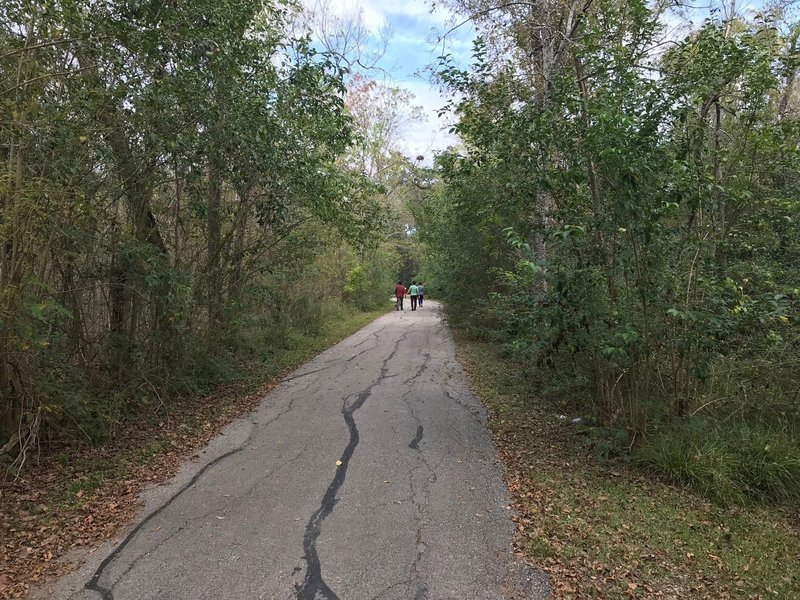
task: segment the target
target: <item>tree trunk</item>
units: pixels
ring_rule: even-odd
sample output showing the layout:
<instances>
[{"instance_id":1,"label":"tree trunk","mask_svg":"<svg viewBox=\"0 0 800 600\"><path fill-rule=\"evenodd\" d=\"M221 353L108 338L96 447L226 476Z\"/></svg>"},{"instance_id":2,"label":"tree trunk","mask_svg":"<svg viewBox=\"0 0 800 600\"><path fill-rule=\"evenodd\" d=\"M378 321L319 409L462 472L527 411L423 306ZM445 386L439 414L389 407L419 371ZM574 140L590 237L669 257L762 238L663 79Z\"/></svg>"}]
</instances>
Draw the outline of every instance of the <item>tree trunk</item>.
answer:
<instances>
[{"instance_id":1,"label":"tree trunk","mask_svg":"<svg viewBox=\"0 0 800 600\"><path fill-rule=\"evenodd\" d=\"M718 214L717 223L717 234L716 255L717 263L720 269L721 275L725 275L727 271L727 251L725 247L726 227L726 204L725 199L722 194L722 172L720 152L721 152L721 108L719 98L715 103L714 132L714 180L715 186L713 194L716 201Z\"/></svg>"},{"instance_id":2,"label":"tree trunk","mask_svg":"<svg viewBox=\"0 0 800 600\"><path fill-rule=\"evenodd\" d=\"M208 253L207 258L207 301L209 334L214 335L217 331L222 319L222 297L220 265L221 243L221 211L222 189L221 175L216 161L212 158L209 165L207 224Z\"/></svg>"},{"instance_id":3,"label":"tree trunk","mask_svg":"<svg viewBox=\"0 0 800 600\"><path fill-rule=\"evenodd\" d=\"M32 13L26 27L24 48L20 55L17 68L15 105L19 113L17 117L18 125L9 145L8 162L8 172L13 182L13 192L7 192L0 211L8 233L0 246L0 290L4 304L0 306L3 316L0 325L0 412L0 436L12 438L17 432L21 423L23 410L23 394L14 381L11 362L11 341L7 333L10 329L16 312L16 304L22 279L22 264L20 232L14 223L7 223L15 207L19 206L23 199L24 147L23 137L26 131L23 93L26 89L27 73L29 66L28 48L34 44L33 38L36 15Z\"/></svg>"},{"instance_id":4,"label":"tree trunk","mask_svg":"<svg viewBox=\"0 0 800 600\"><path fill-rule=\"evenodd\" d=\"M794 67L787 76L783 93L780 100L778 112L778 117L781 122L785 120L788 111L789 103L793 92L798 68ZM797 50L797 43L800 36L800 26L796 26L791 36L790 46L788 56L794 56Z\"/></svg>"},{"instance_id":5,"label":"tree trunk","mask_svg":"<svg viewBox=\"0 0 800 600\"><path fill-rule=\"evenodd\" d=\"M183 184L177 155L174 159L175 191L174 213L173 217L174 221L173 226L173 250L174 256L173 263L175 267L179 266L181 261L180 252L181 247L180 232L180 211L182 199Z\"/></svg>"},{"instance_id":6,"label":"tree trunk","mask_svg":"<svg viewBox=\"0 0 800 600\"><path fill-rule=\"evenodd\" d=\"M534 230L531 241L531 248L535 261L541 265L547 261L547 246L545 238L546 217L551 201L549 194L545 191L538 191L536 195L534 209ZM540 298L547 293L547 281L543 273L535 275L533 283L533 293L536 298Z\"/></svg>"},{"instance_id":7,"label":"tree trunk","mask_svg":"<svg viewBox=\"0 0 800 600\"><path fill-rule=\"evenodd\" d=\"M232 248L232 263L231 276L228 288L229 294L234 298L238 298L241 296L243 276L243 263L245 252L245 247L249 210L248 192L239 196L239 203L234 220L234 226Z\"/></svg>"}]
</instances>

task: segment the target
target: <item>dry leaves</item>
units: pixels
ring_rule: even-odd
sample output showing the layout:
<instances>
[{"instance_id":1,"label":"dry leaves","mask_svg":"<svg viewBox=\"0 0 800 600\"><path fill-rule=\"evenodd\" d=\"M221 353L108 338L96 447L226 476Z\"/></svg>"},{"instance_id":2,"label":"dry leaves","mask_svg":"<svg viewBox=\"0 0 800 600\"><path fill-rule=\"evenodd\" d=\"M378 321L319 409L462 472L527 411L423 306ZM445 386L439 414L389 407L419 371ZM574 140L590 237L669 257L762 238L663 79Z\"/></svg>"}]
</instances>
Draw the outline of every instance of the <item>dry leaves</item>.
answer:
<instances>
[{"instance_id":1,"label":"dry leaves","mask_svg":"<svg viewBox=\"0 0 800 600\"><path fill-rule=\"evenodd\" d=\"M177 404L164 422L156 424L131 423L128 430L121 433L110 447L51 448L16 481L8 477L0 485L0 600L26 597L31 587L71 571L76 565L62 558L71 550L78 548L92 548L115 535L121 527L133 517L140 507L138 495L145 485L169 479L187 457L198 459L196 452L233 419L254 409L274 384L270 384L243 398L239 387L230 386L202 399L193 399ZM96 487L89 485L94 466L105 464L115 457L128 457L116 478L108 476ZM164 450L153 456L147 464L134 467L136 452L158 440ZM70 465L86 465L70 482L63 477L65 467L57 458L57 454L68 452ZM85 486L73 493L69 493L70 486ZM199 423L193 429L185 423Z\"/></svg>"},{"instance_id":2,"label":"dry leaves","mask_svg":"<svg viewBox=\"0 0 800 600\"><path fill-rule=\"evenodd\" d=\"M485 398L490 424L500 454L506 466L507 483L513 499L515 531L514 554L547 572L555 598L631 598L710 599L770 597L769 575L765 579L763 563L774 560L742 557L728 526L709 514L714 512L706 502L647 479L622 464L603 466L573 431L566 432L556 425L558 421L533 399L522 404L519 397L528 397L530 392L514 386L513 366L507 382L495 382L505 377L499 360L478 343L465 340L457 334L460 360L466 362L473 389ZM797 567L782 581L785 589L800 590ZM752 563L760 561L761 579L754 582ZM781 522L780 514L771 514L764 524ZM666 538L653 539L668 531Z\"/></svg>"}]
</instances>

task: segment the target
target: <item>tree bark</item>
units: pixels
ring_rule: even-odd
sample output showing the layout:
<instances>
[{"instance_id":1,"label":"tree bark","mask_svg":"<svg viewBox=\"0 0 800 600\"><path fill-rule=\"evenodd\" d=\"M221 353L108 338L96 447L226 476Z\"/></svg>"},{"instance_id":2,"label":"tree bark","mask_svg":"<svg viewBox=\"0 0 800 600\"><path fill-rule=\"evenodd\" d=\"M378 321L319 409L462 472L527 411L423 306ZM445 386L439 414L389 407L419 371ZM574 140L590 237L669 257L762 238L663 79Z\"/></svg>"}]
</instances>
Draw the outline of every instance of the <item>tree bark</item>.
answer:
<instances>
[{"instance_id":1,"label":"tree bark","mask_svg":"<svg viewBox=\"0 0 800 600\"><path fill-rule=\"evenodd\" d=\"M20 233L14 223L8 224L14 210L23 201L24 153L25 116L23 92L27 89L27 72L30 67L29 60L29 50L35 45L34 34L36 15L33 11L26 26L25 41L17 66L15 104L19 113L17 126L9 146L8 161L8 172L13 182L13 191L5 194L0 213L9 233L0 246L0 288L4 305L0 307L3 316L0 325L0 414L0 436L13 438L20 426L23 412L23 394L16 384L13 376L11 363L12 343L7 333L11 327L20 285L22 281L22 258Z\"/></svg>"},{"instance_id":2,"label":"tree bark","mask_svg":"<svg viewBox=\"0 0 800 600\"><path fill-rule=\"evenodd\" d=\"M727 269L727 251L725 247L725 240L727 227L726 222L726 203L722 193L722 172L720 152L721 152L721 108L719 98L715 103L714 126L714 180L715 186L713 194L716 201L718 215L717 222L717 238L716 253L717 263L723 276Z\"/></svg>"},{"instance_id":3,"label":"tree bark","mask_svg":"<svg viewBox=\"0 0 800 600\"><path fill-rule=\"evenodd\" d=\"M207 235L208 246L207 265L206 269L207 275L207 301L209 334L215 334L222 319L222 297L220 265L221 243L221 211L222 189L221 174L216 160L212 157L209 164L208 179Z\"/></svg>"},{"instance_id":4,"label":"tree bark","mask_svg":"<svg viewBox=\"0 0 800 600\"><path fill-rule=\"evenodd\" d=\"M234 226L231 257L232 263L231 276L229 282L228 288L230 296L238 299L241 295L243 277L242 277L246 238L250 204L249 199L249 194L246 192L239 196L239 204L234 219Z\"/></svg>"},{"instance_id":5,"label":"tree bark","mask_svg":"<svg viewBox=\"0 0 800 600\"><path fill-rule=\"evenodd\" d=\"M789 103L793 92L798 69L795 66L786 77L784 90L780 100L778 112L778 118L780 122L784 121L788 111ZM797 43L800 36L800 26L797 26L794 30L791 37L790 46L788 56L794 56L797 50Z\"/></svg>"}]
</instances>

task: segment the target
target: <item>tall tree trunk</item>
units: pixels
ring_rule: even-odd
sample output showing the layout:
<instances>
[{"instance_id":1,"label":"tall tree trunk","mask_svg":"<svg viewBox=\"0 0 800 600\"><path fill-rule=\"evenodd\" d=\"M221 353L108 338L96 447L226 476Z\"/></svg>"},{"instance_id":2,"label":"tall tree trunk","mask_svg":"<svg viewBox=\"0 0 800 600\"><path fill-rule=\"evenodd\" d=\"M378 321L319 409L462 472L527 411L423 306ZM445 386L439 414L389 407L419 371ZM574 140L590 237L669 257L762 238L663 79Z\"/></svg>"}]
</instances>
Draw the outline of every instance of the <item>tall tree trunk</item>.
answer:
<instances>
[{"instance_id":1,"label":"tall tree trunk","mask_svg":"<svg viewBox=\"0 0 800 600\"><path fill-rule=\"evenodd\" d=\"M786 77L784 89L780 100L778 112L779 121L784 121L788 110L790 100L793 93L798 68L794 66ZM795 27L791 35L788 56L792 56L796 55L798 39L800 36L800 25Z\"/></svg>"},{"instance_id":2,"label":"tall tree trunk","mask_svg":"<svg viewBox=\"0 0 800 600\"><path fill-rule=\"evenodd\" d=\"M550 194L542 189L536 193L533 218L534 222L534 229L531 241L531 248L535 261L541 265L547 261L547 246L545 238L546 218L551 202ZM541 298L547 291L547 281L544 274L537 274L534 279L533 284L533 293L537 298Z\"/></svg>"},{"instance_id":3,"label":"tall tree trunk","mask_svg":"<svg viewBox=\"0 0 800 600\"><path fill-rule=\"evenodd\" d=\"M718 98L715 103L714 124L714 181L715 185L713 195L715 199L718 213L717 224L717 234L716 255L717 263L723 276L727 273L727 251L725 245L725 240L727 227L726 222L726 201L722 194L721 141L721 110L720 101Z\"/></svg>"},{"instance_id":4,"label":"tall tree trunk","mask_svg":"<svg viewBox=\"0 0 800 600\"><path fill-rule=\"evenodd\" d=\"M123 254L119 254L113 258L110 274L109 289L109 325L110 335L109 339L111 347L110 352L111 366L121 372L128 362L130 347L130 342L125 325L127 321L127 306L129 293L128 276L131 269L128 258Z\"/></svg>"},{"instance_id":5,"label":"tall tree trunk","mask_svg":"<svg viewBox=\"0 0 800 600\"><path fill-rule=\"evenodd\" d=\"M11 366L12 343L8 333L12 325L9 321L17 316L17 306L22 278L20 250L19 245L20 241L18 235L3 241L0 259L0 287L4 297L2 333L0 340L0 396L3 400L2 437L12 437L17 431L21 422L23 409L22 402L23 396L22 392L15 383ZM13 162L14 191L4 207L6 219L10 216L10 211L22 202L23 184L23 144L21 136L17 138L16 153L10 158ZM13 224L9 231L14 229Z\"/></svg>"},{"instance_id":6,"label":"tall tree trunk","mask_svg":"<svg viewBox=\"0 0 800 600\"><path fill-rule=\"evenodd\" d=\"M603 212L602 201L594 158L588 148L585 153L586 157L589 187L592 201L593 222L595 241L595 250L592 259L595 264L599 264L606 274L607 289L612 306L616 299L616 283L613 270L615 265L609 263L607 250L605 244L602 228ZM581 98L581 116L583 124L587 132L591 126L591 120L589 110L589 92L583 65L579 56L575 55L574 59L576 78Z\"/></svg>"},{"instance_id":7,"label":"tall tree trunk","mask_svg":"<svg viewBox=\"0 0 800 600\"><path fill-rule=\"evenodd\" d=\"M116 257L111 286L111 321L112 343L114 344L115 366L118 370L126 369L130 361L130 352L138 335L140 304L140 297L133 289L142 289L144 280L140 260L132 260L128 252ZM144 243L152 239L160 239L160 235L152 235L150 222L150 173L148 168L141 168L135 159L121 122L116 122L112 117L108 117L108 137L114 156L129 218L132 226L134 239L139 243Z\"/></svg>"},{"instance_id":8,"label":"tall tree trunk","mask_svg":"<svg viewBox=\"0 0 800 600\"><path fill-rule=\"evenodd\" d=\"M0 436L14 438L22 421L23 405L23 394L16 384L12 373L11 356L12 348L9 333L16 311L16 302L19 296L19 287L22 281L22 255L20 232L14 222L9 223L15 209L23 200L24 182L24 143L26 114L24 93L27 89L28 70L32 67L28 49L34 45L34 28L37 14L33 11L26 26L24 45L17 64L15 105L18 112L16 130L9 145L8 162L8 172L13 182L13 191L5 193L0 211L7 230L6 238L0 245L0 290L3 302L0 311L3 315L0 324L0 414Z\"/></svg>"},{"instance_id":9,"label":"tall tree trunk","mask_svg":"<svg viewBox=\"0 0 800 600\"><path fill-rule=\"evenodd\" d=\"M216 160L212 157L209 164L208 184L207 232L208 250L206 270L207 274L207 301L209 334L215 334L222 320L222 286L220 265L221 255L221 211L222 189L221 174Z\"/></svg>"},{"instance_id":10,"label":"tall tree trunk","mask_svg":"<svg viewBox=\"0 0 800 600\"><path fill-rule=\"evenodd\" d=\"M173 233L173 248L174 256L173 263L176 267L180 265L181 258L180 251L181 247L180 230L180 212L182 199L183 185L182 175L177 154L174 159L175 191Z\"/></svg>"},{"instance_id":11,"label":"tall tree trunk","mask_svg":"<svg viewBox=\"0 0 800 600\"><path fill-rule=\"evenodd\" d=\"M9 333L12 326L11 320L15 318L19 284L21 279L18 260L18 239L15 237L4 240L0 248L0 289L3 293L3 314L2 331L0 331L0 399L2 399L2 415L0 435L4 438L13 438L21 423L22 409L22 394L15 384L11 365L12 343ZM17 138L16 155L10 158L13 162L14 190L12 194L8 195L3 210L5 219L9 218L11 210L21 202L22 188L22 145L21 138Z\"/></svg>"},{"instance_id":12,"label":"tall tree trunk","mask_svg":"<svg viewBox=\"0 0 800 600\"><path fill-rule=\"evenodd\" d=\"M243 263L245 252L245 245L250 204L248 191L239 196L239 202L234 220L234 226L232 248L232 265L230 281L228 288L231 297L238 298L241 296L243 276Z\"/></svg>"}]
</instances>

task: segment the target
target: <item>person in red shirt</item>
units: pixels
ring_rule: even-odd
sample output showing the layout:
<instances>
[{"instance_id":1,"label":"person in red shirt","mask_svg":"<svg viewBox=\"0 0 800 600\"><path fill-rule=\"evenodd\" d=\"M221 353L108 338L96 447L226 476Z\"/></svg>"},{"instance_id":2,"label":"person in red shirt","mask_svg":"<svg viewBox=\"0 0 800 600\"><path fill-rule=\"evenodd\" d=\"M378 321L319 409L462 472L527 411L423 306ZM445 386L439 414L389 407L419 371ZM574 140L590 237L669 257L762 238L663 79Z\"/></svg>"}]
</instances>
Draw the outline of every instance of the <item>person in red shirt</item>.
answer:
<instances>
[{"instance_id":1,"label":"person in red shirt","mask_svg":"<svg viewBox=\"0 0 800 600\"><path fill-rule=\"evenodd\" d=\"M396 310L403 310L403 300L406 290L406 289L399 280L395 288L396 306Z\"/></svg>"}]
</instances>

